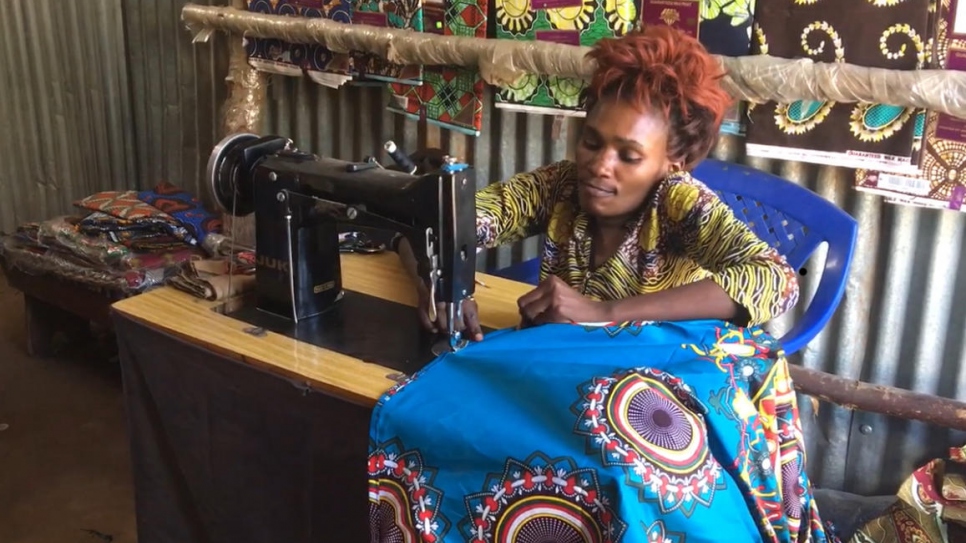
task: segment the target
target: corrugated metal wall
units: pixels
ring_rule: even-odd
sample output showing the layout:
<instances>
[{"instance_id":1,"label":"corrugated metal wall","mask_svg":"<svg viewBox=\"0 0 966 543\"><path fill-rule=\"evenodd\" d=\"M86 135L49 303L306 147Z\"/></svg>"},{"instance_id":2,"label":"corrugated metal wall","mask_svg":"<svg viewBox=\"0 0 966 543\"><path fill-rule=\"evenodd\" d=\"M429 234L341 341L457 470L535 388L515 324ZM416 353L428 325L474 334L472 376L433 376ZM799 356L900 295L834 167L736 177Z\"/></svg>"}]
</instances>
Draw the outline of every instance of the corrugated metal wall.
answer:
<instances>
[{"instance_id":1,"label":"corrugated metal wall","mask_svg":"<svg viewBox=\"0 0 966 543\"><path fill-rule=\"evenodd\" d=\"M218 110L226 94L224 36L217 37L216 46L194 47L179 18L184 0L3 0L0 6L0 127L0 230L11 231L18 223L70 212L72 201L100 190L148 188L164 178L196 191L210 149L217 140ZM199 4L222 4L217 1L199 0Z\"/></svg>"},{"instance_id":2,"label":"corrugated metal wall","mask_svg":"<svg viewBox=\"0 0 966 543\"><path fill-rule=\"evenodd\" d=\"M82 2L7 0L0 2L0 85L5 91L0 108L0 224L7 232L19 223L70 211L70 201L99 189L145 188L164 178L203 194L201 173L218 133L219 108L225 97L226 39L193 47L178 17L183 0L86 0ZM880 198L853 191L850 171L799 164L746 160L754 166L783 175L831 199L859 220L861 238L845 301L824 334L794 362L845 376L966 400L966 346L962 332L966 324L966 260L961 258L966 215L885 205ZM473 138L417 125L385 111L386 96L380 88L332 90L320 88L302 79L272 77L264 129L293 137L301 147L350 160L378 154L383 140L394 139L408 149L436 145L475 164L483 184L569 155L577 125L544 117L505 113L487 106L482 137ZM817 412L803 399L802 414L810 442L810 471L820 485L863 493L891 493L915 464L943 452L946 445L966 443L966 435L849 411L823 404ZM503 265L536 253L536 241L489 253L483 266ZM715 152L719 158L745 162L740 140L728 137ZM804 277L804 292L812 291L817 273ZM775 325L779 333L793 315ZM810 266L820 269L822 254Z\"/></svg>"},{"instance_id":3,"label":"corrugated metal wall","mask_svg":"<svg viewBox=\"0 0 966 543\"><path fill-rule=\"evenodd\" d=\"M148 188L165 179L201 194L205 191L199 183L211 149L220 138L220 110L229 89L224 80L228 62L226 53L227 35L218 35L210 45L195 47L179 16L185 0L121 0L122 6L129 86L128 90L133 122L129 128L136 149L138 186ZM196 5L220 5L226 3L220 0L193 0ZM84 4L100 2L105 0L84 0Z\"/></svg>"},{"instance_id":4,"label":"corrugated metal wall","mask_svg":"<svg viewBox=\"0 0 966 543\"><path fill-rule=\"evenodd\" d=\"M2 160L0 164L0 214L4 231L21 221L63 212L73 199L95 190L124 186L136 173L132 137L131 102L129 98L123 22L120 16L121 0L101 0L94 2L18 1L0 1L0 86L4 93L0 105Z\"/></svg>"}]
</instances>

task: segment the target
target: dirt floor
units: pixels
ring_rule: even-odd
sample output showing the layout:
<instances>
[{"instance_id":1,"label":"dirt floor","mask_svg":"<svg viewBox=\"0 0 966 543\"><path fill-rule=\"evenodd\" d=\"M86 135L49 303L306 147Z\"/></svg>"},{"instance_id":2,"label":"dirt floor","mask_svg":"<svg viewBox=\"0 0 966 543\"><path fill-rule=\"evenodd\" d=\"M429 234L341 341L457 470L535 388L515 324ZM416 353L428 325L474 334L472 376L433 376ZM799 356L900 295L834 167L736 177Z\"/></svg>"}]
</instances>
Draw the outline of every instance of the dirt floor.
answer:
<instances>
[{"instance_id":1,"label":"dirt floor","mask_svg":"<svg viewBox=\"0 0 966 543\"><path fill-rule=\"evenodd\" d=\"M108 346L103 344L63 345L54 358L32 359L26 352L23 299L0 274L0 440L0 543L132 543L136 541L133 489L123 407L120 373Z\"/></svg>"}]
</instances>

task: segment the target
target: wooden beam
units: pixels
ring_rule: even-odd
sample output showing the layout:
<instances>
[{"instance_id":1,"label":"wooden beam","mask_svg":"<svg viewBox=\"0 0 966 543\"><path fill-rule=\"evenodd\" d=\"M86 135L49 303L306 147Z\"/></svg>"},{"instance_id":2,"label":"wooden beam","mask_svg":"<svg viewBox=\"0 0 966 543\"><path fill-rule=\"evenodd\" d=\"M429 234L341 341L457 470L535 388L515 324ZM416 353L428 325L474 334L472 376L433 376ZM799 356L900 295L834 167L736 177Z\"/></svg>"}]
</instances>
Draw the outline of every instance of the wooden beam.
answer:
<instances>
[{"instance_id":1,"label":"wooden beam","mask_svg":"<svg viewBox=\"0 0 966 543\"><path fill-rule=\"evenodd\" d=\"M966 403L955 400L883 385L876 385L842 377L796 365L789 364L789 371L797 390L801 393L854 410L881 414L902 419L920 421L951 429L966 431Z\"/></svg>"}]
</instances>

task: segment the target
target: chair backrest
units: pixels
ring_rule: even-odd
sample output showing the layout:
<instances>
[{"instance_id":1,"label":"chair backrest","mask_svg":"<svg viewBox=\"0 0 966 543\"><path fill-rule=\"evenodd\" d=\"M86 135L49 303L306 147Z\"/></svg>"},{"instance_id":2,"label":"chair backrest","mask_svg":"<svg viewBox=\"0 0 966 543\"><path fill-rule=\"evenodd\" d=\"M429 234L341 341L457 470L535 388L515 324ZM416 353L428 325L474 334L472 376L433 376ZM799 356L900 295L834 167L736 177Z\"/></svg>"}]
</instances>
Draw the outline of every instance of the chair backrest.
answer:
<instances>
[{"instance_id":1,"label":"chair backrest","mask_svg":"<svg viewBox=\"0 0 966 543\"><path fill-rule=\"evenodd\" d=\"M715 191L724 202L728 204L737 217L742 220L764 241L768 243L786 258L791 266L799 270L822 242L827 242L829 246L826 268L830 259L843 258L850 263L857 234L857 223L853 218L829 201L809 190L777 176L746 166L707 158L694 169L693 176Z\"/></svg>"},{"instance_id":2,"label":"chair backrest","mask_svg":"<svg viewBox=\"0 0 966 543\"><path fill-rule=\"evenodd\" d=\"M717 193L731 208L737 217L744 220L757 235L785 256L790 265L804 273L803 267L808 258L822 242L827 242L828 248L825 263L817 288L807 309L794 325L780 340L787 354L792 354L806 347L822 330L831 318L843 296L854 251L858 230L856 221L832 203L813 192L779 177L745 166L707 159L694 170L693 175Z\"/></svg>"}]
</instances>

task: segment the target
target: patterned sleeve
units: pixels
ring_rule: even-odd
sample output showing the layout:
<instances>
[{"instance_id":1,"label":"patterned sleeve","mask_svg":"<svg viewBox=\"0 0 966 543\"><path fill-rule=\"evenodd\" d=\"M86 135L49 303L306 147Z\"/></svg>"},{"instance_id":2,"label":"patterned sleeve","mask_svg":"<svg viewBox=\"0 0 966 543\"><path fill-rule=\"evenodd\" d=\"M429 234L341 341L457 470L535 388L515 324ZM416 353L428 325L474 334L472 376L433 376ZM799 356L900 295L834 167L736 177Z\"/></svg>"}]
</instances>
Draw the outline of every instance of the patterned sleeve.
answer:
<instances>
[{"instance_id":1,"label":"patterned sleeve","mask_svg":"<svg viewBox=\"0 0 966 543\"><path fill-rule=\"evenodd\" d=\"M712 273L712 279L736 302L748 311L751 325L762 324L781 315L797 303L799 294L796 272L777 251L759 238L741 221L735 217L731 209L703 184L683 182L670 186L665 203L667 215L684 252L704 269Z\"/></svg>"},{"instance_id":2,"label":"patterned sleeve","mask_svg":"<svg viewBox=\"0 0 966 543\"><path fill-rule=\"evenodd\" d=\"M574 163L567 161L561 161L529 172L518 174L505 181L492 184L476 193L477 221L477 236L479 245L488 248L518 241L545 231L552 208L560 189L575 173Z\"/></svg>"}]
</instances>

